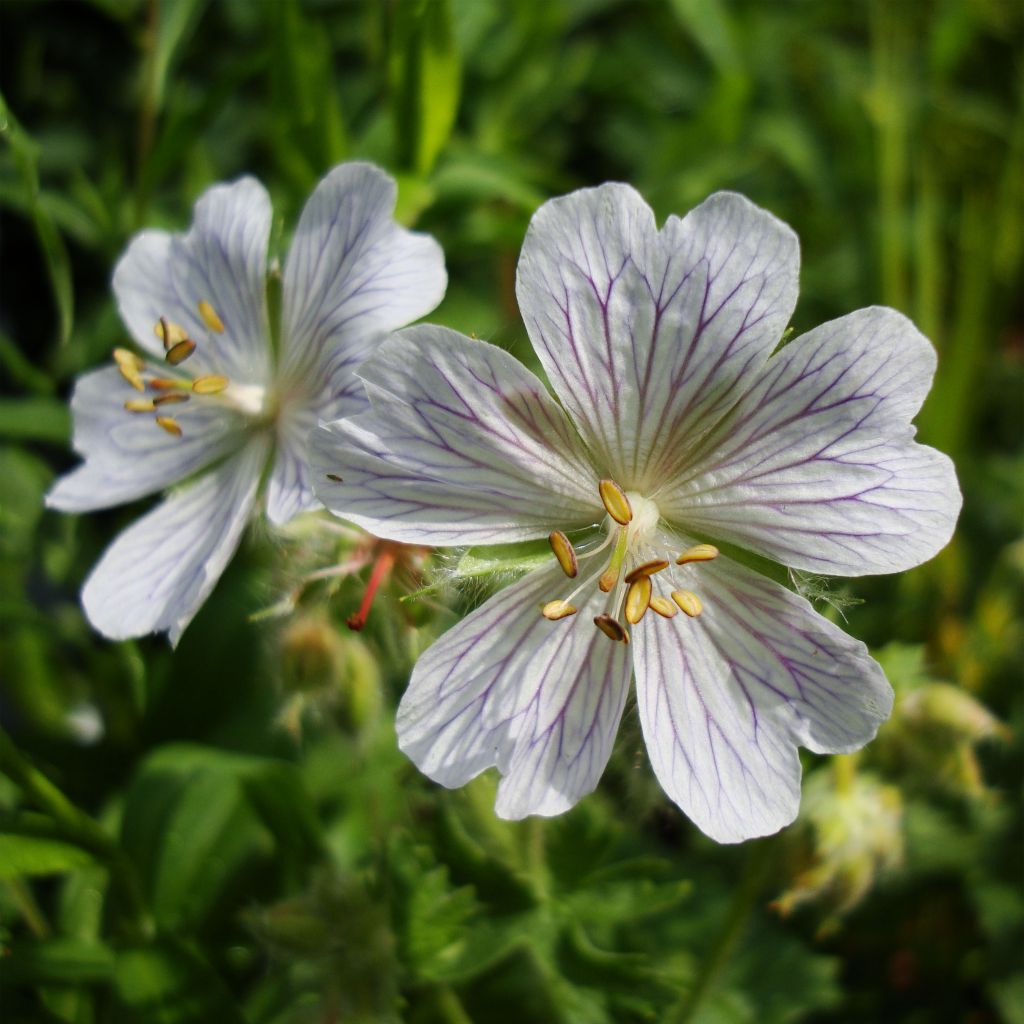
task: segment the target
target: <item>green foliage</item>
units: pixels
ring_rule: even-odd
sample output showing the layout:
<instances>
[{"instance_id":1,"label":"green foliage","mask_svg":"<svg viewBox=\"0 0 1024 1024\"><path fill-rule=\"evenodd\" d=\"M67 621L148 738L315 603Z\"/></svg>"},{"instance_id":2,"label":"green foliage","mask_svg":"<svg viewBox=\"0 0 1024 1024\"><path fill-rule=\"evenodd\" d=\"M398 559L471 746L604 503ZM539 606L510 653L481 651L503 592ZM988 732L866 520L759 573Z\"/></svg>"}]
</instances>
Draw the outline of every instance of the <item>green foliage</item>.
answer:
<instances>
[{"instance_id":1,"label":"green foliage","mask_svg":"<svg viewBox=\"0 0 1024 1024\"><path fill-rule=\"evenodd\" d=\"M1024 900L1020 880L1024 633L1024 473L1019 283L1024 265L1024 124L1019 5L995 0L881 3L636 0L97 0L75 3L0 3L0 716L17 743L0 743L0 986L5 1018L82 1024L388 1022L864 1022L1021 1021ZM494 778L448 793L418 775L396 746L392 714L416 655L488 589L533 565L540 549L403 555L357 639L346 630L377 553L310 525L278 538L256 531L174 653L159 639L111 645L88 630L77 597L90 566L138 507L75 518L43 510L50 481L73 463L66 399L75 375L103 361L125 337L108 288L113 264L141 226L185 227L194 198L210 183L253 172L274 194L276 250L310 188L336 161L373 159L400 178L399 217L441 240L451 281L435 320L533 358L514 304L515 259L530 215L547 196L613 178L635 184L664 219L720 188L738 188L794 225L805 260L794 332L869 303L891 303L913 317L940 351L937 383L919 419L921 438L954 454L966 501L957 538L935 562L896 579L796 582L800 590L879 655L898 693L895 715L858 760L807 761L810 811L781 837L737 850L706 842L667 801L652 778L631 706L600 790L561 818L508 824L493 817ZM886 830L855 825L882 794ZM310 575L351 560L351 573Z\"/></svg>"}]
</instances>

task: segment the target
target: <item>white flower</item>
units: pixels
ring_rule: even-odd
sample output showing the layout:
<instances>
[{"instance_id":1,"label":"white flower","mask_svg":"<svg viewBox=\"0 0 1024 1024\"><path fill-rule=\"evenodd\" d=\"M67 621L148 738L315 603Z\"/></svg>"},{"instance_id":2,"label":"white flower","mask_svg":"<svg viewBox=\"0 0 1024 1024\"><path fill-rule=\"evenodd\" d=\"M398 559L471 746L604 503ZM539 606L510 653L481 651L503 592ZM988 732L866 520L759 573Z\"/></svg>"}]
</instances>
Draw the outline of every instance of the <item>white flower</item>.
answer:
<instances>
[{"instance_id":1,"label":"white flower","mask_svg":"<svg viewBox=\"0 0 1024 1024\"><path fill-rule=\"evenodd\" d=\"M709 836L726 843L776 831L794 818L799 803L799 744L819 753L856 750L870 739L891 710L892 690L864 646L816 613L804 599L710 546L725 542L810 572L854 575L904 570L931 557L949 540L961 502L950 459L914 442L911 422L934 376L935 352L909 321L891 309L868 308L819 327L775 352L797 297L798 242L790 228L737 194L721 193L657 231L652 212L633 188L609 184L546 203L534 217L521 254L516 291L529 334L556 396L506 352L439 327L422 326L398 333L359 369L371 402L370 411L316 430L312 455L316 491L330 510L386 538L429 545L489 544L550 537L556 557L499 592L429 648L416 666L398 713L399 744L428 776L453 788L495 764L502 775L495 810L505 818L561 813L594 788L605 766L634 672L640 720L653 766L665 791Z\"/></svg>"},{"instance_id":2,"label":"white flower","mask_svg":"<svg viewBox=\"0 0 1024 1024\"><path fill-rule=\"evenodd\" d=\"M208 189L195 205L193 225L186 235L149 230L135 236L114 272L113 285L122 319L145 355L115 349L115 366L89 372L77 382L72 400L75 449L86 461L58 481L47 497L48 506L78 513L132 501L182 481L189 481L117 538L86 580L81 600L91 623L115 640L165 630L174 644L202 604L230 559L255 508L264 477L266 515L277 525L316 505L304 457L308 434L318 421L358 411L366 401L351 368L371 353L386 333L433 310L447 286L442 251L432 238L405 230L394 223L395 183L370 164L350 163L335 168L318 185L303 210L284 266L278 348L273 344L267 299L268 245L272 216L269 196L261 184L250 177Z\"/></svg>"}]
</instances>

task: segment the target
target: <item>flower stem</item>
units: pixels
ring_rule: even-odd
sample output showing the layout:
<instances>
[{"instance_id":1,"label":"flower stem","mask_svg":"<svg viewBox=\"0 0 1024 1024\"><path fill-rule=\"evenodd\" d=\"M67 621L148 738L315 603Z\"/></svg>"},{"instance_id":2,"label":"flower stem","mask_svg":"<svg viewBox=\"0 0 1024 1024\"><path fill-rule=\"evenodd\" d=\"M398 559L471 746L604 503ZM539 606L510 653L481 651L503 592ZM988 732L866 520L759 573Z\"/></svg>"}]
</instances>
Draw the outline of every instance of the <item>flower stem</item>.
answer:
<instances>
[{"instance_id":1,"label":"flower stem","mask_svg":"<svg viewBox=\"0 0 1024 1024\"><path fill-rule=\"evenodd\" d=\"M772 842L754 842L748 850L741 878L730 907L692 986L665 1018L670 1024L686 1024L694 1019L736 949L775 858Z\"/></svg>"}]
</instances>

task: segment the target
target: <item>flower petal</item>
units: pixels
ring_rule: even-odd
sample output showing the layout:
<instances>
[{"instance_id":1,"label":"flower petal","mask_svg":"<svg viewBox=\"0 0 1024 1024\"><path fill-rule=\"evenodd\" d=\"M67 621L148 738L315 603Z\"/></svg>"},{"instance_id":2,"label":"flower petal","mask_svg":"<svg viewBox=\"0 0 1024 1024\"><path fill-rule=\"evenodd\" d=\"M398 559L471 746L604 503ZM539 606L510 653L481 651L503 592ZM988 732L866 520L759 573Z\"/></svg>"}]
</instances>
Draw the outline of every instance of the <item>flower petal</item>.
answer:
<instances>
[{"instance_id":1,"label":"flower petal","mask_svg":"<svg viewBox=\"0 0 1024 1024\"><path fill-rule=\"evenodd\" d=\"M170 497L118 536L92 571L83 588L82 604L93 627L113 640L166 631L174 645L213 588L236 549L252 508L269 445L263 437L254 439L243 450Z\"/></svg>"},{"instance_id":2,"label":"flower petal","mask_svg":"<svg viewBox=\"0 0 1024 1024\"><path fill-rule=\"evenodd\" d=\"M518 541L545 536L553 529L589 525L603 518L595 477L569 422L538 379L509 354L485 342L472 340L445 328L423 325L392 335L359 370L372 403L370 412L322 427L313 433L312 458L315 491L330 511L385 538L412 543L448 545Z\"/></svg>"},{"instance_id":3,"label":"flower petal","mask_svg":"<svg viewBox=\"0 0 1024 1024\"><path fill-rule=\"evenodd\" d=\"M889 308L867 308L833 321L798 338L773 357L705 447L690 478L677 483L657 504L668 519L745 546L797 568L839 575L897 572L925 562L949 542L962 502L953 464L945 455L914 442L911 422L929 389L936 363L933 347L904 316Z\"/></svg>"},{"instance_id":4,"label":"flower petal","mask_svg":"<svg viewBox=\"0 0 1024 1024\"><path fill-rule=\"evenodd\" d=\"M763 364L781 336L797 299L798 241L788 226L736 193L716 193L681 219L672 216L658 233L651 209L629 185L610 183L547 202L533 215L518 268L517 294L527 330L554 388L607 472L623 486L649 493L674 467L694 435L703 432L736 401L740 381Z\"/></svg>"},{"instance_id":5,"label":"flower petal","mask_svg":"<svg viewBox=\"0 0 1024 1024\"><path fill-rule=\"evenodd\" d=\"M575 617L554 622L541 617L540 606L564 590L566 579L557 565L532 572L494 595L483 606L453 627L420 657L399 708L396 724L400 746L425 774L448 788L460 786L493 764L502 774L495 808L500 817L518 819L534 813L547 816L561 813L595 788L610 755L631 678L629 647L609 640L591 622L604 596L597 589Z\"/></svg>"},{"instance_id":6,"label":"flower petal","mask_svg":"<svg viewBox=\"0 0 1024 1024\"><path fill-rule=\"evenodd\" d=\"M270 365L269 335L265 294L267 250L272 213L270 199L262 185L249 176L207 189L195 204L193 225L186 235L147 229L135 236L114 271L113 286L123 321L141 347L163 360L164 348L153 329L161 317L184 328L198 345L188 367L200 373L220 373L244 383L267 383ZM204 321L198 305L209 302L222 323L223 331L215 331Z\"/></svg>"},{"instance_id":7,"label":"flower petal","mask_svg":"<svg viewBox=\"0 0 1024 1024\"><path fill-rule=\"evenodd\" d=\"M335 167L318 185L304 207L285 265L283 296L283 372L288 380L318 381L337 374L341 365L353 366L368 355L379 337L428 313L442 300L447 283L443 252L433 237L403 229L393 219L397 188L393 179L372 164L353 162Z\"/></svg>"},{"instance_id":8,"label":"flower petal","mask_svg":"<svg viewBox=\"0 0 1024 1024\"><path fill-rule=\"evenodd\" d=\"M216 403L195 401L168 407L183 429L180 437L171 436L155 423L153 415L128 413L123 402L140 396L114 367L106 367L85 374L77 380L71 403L74 420L74 449L87 460L55 483L46 499L47 506L71 512L82 512L124 503L155 492L185 478L242 444L244 423L241 416Z\"/></svg>"},{"instance_id":9,"label":"flower petal","mask_svg":"<svg viewBox=\"0 0 1024 1024\"><path fill-rule=\"evenodd\" d=\"M637 700L643 731L654 770L664 790L706 834L720 842L734 842L775 832L792 821L798 811L800 788L799 744L819 753L853 751L870 740L892 709L892 690L865 646L816 613L803 598L721 556L713 562L672 568L665 574L672 586L697 592L704 608L697 619L680 614L669 620L648 614L635 629Z\"/></svg>"}]
</instances>

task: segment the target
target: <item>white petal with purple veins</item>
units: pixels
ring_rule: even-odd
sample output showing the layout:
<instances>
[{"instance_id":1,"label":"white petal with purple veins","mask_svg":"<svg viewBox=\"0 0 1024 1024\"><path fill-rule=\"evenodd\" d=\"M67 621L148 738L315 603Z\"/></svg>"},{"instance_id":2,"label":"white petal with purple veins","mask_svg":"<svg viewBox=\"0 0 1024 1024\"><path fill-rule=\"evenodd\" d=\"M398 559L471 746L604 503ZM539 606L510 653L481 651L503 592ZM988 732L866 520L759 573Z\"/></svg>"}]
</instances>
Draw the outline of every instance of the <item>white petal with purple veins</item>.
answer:
<instances>
[{"instance_id":1,"label":"white petal with purple veins","mask_svg":"<svg viewBox=\"0 0 1024 1024\"><path fill-rule=\"evenodd\" d=\"M261 437L253 439L245 448L186 487L174 493L115 539L85 582L82 595L83 606L92 626L111 639L121 639L166 631L174 645L213 588L238 545L252 509L269 442Z\"/></svg>"},{"instance_id":2,"label":"white petal with purple veins","mask_svg":"<svg viewBox=\"0 0 1024 1024\"><path fill-rule=\"evenodd\" d=\"M786 225L739 195L716 193L682 219L672 216L658 233L651 210L635 190L623 184L608 184L547 202L535 214L525 240L518 270L517 294L528 332L555 390L610 475L625 486L647 491L681 465L688 444L738 399L741 382L767 359L787 324L796 300L799 255L797 238Z\"/></svg>"},{"instance_id":3,"label":"white petal with purple veins","mask_svg":"<svg viewBox=\"0 0 1024 1024\"><path fill-rule=\"evenodd\" d=\"M113 286L122 318L141 347L162 360L165 348L153 329L161 317L184 328L198 346L187 367L195 372L223 374L242 383L265 384L270 370L269 334L265 295L267 250L272 213L269 197L260 182L245 176L234 183L210 187L196 203L192 228L184 235L148 229L136 235L114 271ZM212 330L202 317L199 303L209 303L222 323L223 331Z\"/></svg>"},{"instance_id":4,"label":"white petal with purple veins","mask_svg":"<svg viewBox=\"0 0 1024 1024\"><path fill-rule=\"evenodd\" d=\"M868 743L892 709L892 690L865 646L816 613L806 601L777 584L719 556L714 562L672 568L657 578L660 585L695 591L704 605L697 619L680 614L668 621L649 613L635 629L637 701L647 747L657 777L667 793L705 833L720 842L734 842L775 832L792 821L799 806L800 772L797 744L819 753L850 752Z\"/></svg>"},{"instance_id":5,"label":"white petal with purple veins","mask_svg":"<svg viewBox=\"0 0 1024 1024\"><path fill-rule=\"evenodd\" d=\"M134 500L182 480L244 443L244 418L214 401L194 401L166 407L182 427L182 437L171 436L155 423L155 413L128 413L123 406L126 400L142 398L113 366L85 373L76 383L71 403L74 420L74 448L87 461L58 480L45 499L49 507L81 513Z\"/></svg>"},{"instance_id":6,"label":"white petal with purple veins","mask_svg":"<svg viewBox=\"0 0 1024 1024\"><path fill-rule=\"evenodd\" d=\"M303 209L285 265L283 293L283 342L282 373L290 380L322 380L337 373L341 365L350 368L367 356L385 333L421 317L436 307L444 294L447 282L442 249L432 237L406 230L393 221L396 193L395 181L372 164L353 162L336 167L320 182Z\"/></svg>"},{"instance_id":7,"label":"white petal with purple veins","mask_svg":"<svg viewBox=\"0 0 1024 1024\"><path fill-rule=\"evenodd\" d=\"M540 606L563 591L567 582L559 567L535 571L501 591L450 630L420 657L398 711L397 728L400 746L425 774L447 787L457 787L494 764L502 774L495 810L508 819L561 813L595 788L609 758L631 678L629 648L606 638L591 621L605 595L592 595L573 618L553 622L541 617Z\"/></svg>"},{"instance_id":8,"label":"white petal with purple veins","mask_svg":"<svg viewBox=\"0 0 1024 1024\"><path fill-rule=\"evenodd\" d=\"M896 572L922 563L943 547L952 535L961 503L954 467L947 456L914 442L911 422L930 386L936 361L933 347L904 316L889 308L868 308L827 323L794 340L768 362L734 410L703 446L688 477L667 488L657 501L666 517L748 547L797 568L840 575Z\"/></svg>"},{"instance_id":9,"label":"white petal with purple veins","mask_svg":"<svg viewBox=\"0 0 1024 1024\"><path fill-rule=\"evenodd\" d=\"M441 327L423 326L408 329L388 339L359 370L371 402L371 411L314 431L311 458L316 492L328 509L382 537L413 543L449 545L514 541L546 536L555 522L562 529L596 523L605 515L597 500L597 479L567 418L536 377L505 351Z\"/></svg>"}]
</instances>

